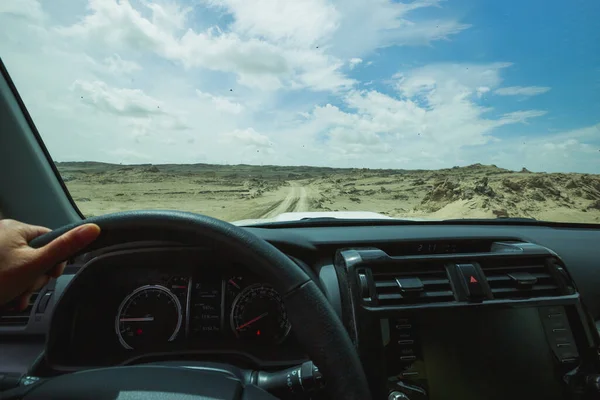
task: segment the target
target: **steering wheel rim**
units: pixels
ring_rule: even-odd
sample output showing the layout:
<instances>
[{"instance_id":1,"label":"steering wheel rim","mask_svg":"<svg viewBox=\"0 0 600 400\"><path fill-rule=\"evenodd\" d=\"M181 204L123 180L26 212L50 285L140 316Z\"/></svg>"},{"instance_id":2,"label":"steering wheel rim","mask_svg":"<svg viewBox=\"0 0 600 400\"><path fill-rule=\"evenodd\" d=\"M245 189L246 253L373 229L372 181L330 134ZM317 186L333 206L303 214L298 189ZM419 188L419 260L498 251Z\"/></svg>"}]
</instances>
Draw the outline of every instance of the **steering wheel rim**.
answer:
<instances>
[{"instance_id":1,"label":"steering wheel rim","mask_svg":"<svg viewBox=\"0 0 600 400\"><path fill-rule=\"evenodd\" d=\"M185 244L210 246L232 252L245 259L251 271L265 278L281 295L298 341L312 361L319 367L327 381L327 390L332 398L356 399L367 400L371 398L365 375L357 353L349 336L342 323L323 293L302 268L272 245L248 231L223 221L199 214L174 211L129 211L94 217L56 229L33 240L29 246L36 248L43 246L69 230L86 223L94 223L100 226L101 234L94 243L80 252L82 253L121 243L151 240L169 240Z\"/></svg>"}]
</instances>

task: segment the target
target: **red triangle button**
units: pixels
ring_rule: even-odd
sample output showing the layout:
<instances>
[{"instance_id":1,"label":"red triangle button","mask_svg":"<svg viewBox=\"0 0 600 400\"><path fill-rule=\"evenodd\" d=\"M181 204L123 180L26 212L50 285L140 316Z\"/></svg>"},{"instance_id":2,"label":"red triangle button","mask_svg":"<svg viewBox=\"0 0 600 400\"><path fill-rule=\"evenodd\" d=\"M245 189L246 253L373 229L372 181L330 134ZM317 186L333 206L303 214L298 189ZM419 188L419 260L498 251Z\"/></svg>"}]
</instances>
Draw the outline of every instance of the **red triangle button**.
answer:
<instances>
[{"instance_id":1,"label":"red triangle button","mask_svg":"<svg viewBox=\"0 0 600 400\"><path fill-rule=\"evenodd\" d=\"M473 276L471 276L470 279L470 281L468 282L473 283L478 283L478 280Z\"/></svg>"}]
</instances>

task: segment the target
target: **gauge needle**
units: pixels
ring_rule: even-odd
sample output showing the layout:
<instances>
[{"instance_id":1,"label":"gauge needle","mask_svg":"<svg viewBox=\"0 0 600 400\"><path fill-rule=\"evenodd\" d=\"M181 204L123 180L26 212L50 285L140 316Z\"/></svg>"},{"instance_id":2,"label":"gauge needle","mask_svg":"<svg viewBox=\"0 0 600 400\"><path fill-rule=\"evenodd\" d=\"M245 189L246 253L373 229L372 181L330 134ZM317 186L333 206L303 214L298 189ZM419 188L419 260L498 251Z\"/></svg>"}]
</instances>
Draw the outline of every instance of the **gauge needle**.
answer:
<instances>
[{"instance_id":1,"label":"gauge needle","mask_svg":"<svg viewBox=\"0 0 600 400\"><path fill-rule=\"evenodd\" d=\"M120 318L119 322L150 322L154 321L154 317L150 316L151 317L140 317L124 318Z\"/></svg>"},{"instance_id":2,"label":"gauge needle","mask_svg":"<svg viewBox=\"0 0 600 400\"><path fill-rule=\"evenodd\" d=\"M268 315L268 312L266 312L256 317L237 327L236 330L240 330L258 321Z\"/></svg>"}]
</instances>

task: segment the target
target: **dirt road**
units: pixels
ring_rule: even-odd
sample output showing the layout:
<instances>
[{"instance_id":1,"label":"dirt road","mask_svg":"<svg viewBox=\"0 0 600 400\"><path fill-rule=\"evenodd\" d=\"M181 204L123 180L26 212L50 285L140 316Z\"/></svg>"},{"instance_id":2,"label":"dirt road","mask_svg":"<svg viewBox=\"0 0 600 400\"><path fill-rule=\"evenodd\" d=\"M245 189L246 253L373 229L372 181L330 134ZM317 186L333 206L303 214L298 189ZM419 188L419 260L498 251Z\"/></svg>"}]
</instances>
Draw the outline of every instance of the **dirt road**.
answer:
<instances>
[{"instance_id":1,"label":"dirt road","mask_svg":"<svg viewBox=\"0 0 600 400\"><path fill-rule=\"evenodd\" d=\"M286 212L293 212L308 211L309 205L306 187L302 186L290 186L289 190L285 198L277 203L259 218L271 218Z\"/></svg>"}]
</instances>

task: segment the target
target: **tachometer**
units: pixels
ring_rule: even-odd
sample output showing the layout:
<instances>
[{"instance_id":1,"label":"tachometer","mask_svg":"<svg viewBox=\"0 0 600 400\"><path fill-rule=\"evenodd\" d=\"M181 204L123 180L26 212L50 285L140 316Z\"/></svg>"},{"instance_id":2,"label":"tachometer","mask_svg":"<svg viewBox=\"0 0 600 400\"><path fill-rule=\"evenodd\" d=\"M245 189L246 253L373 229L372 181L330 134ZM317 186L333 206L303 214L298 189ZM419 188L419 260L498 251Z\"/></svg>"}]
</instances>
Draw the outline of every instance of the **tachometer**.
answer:
<instances>
[{"instance_id":1,"label":"tachometer","mask_svg":"<svg viewBox=\"0 0 600 400\"><path fill-rule=\"evenodd\" d=\"M257 340L272 343L274 342L278 343L284 340L287 336L291 328L284 305L280 296L272 287L262 284L256 284L246 288L238 295L234 301L231 314L231 327L236 336L240 338Z\"/></svg>"},{"instance_id":2,"label":"tachometer","mask_svg":"<svg viewBox=\"0 0 600 400\"><path fill-rule=\"evenodd\" d=\"M137 288L123 300L119 307L115 322L115 327L118 338L122 346L127 349L142 349L160 345L174 340L180 329L182 321L182 312L180 300L164 286L156 285L148 285Z\"/></svg>"}]
</instances>

